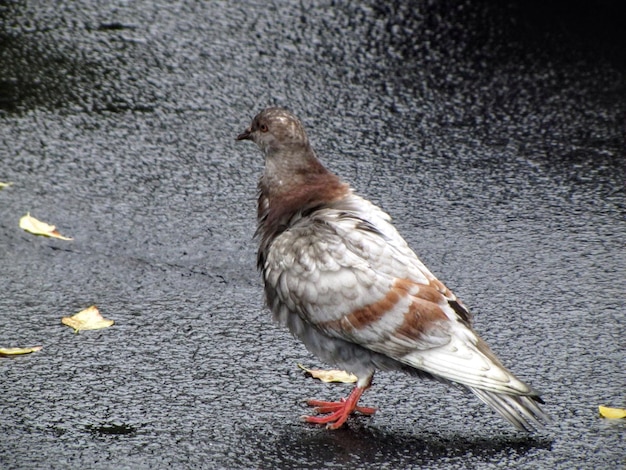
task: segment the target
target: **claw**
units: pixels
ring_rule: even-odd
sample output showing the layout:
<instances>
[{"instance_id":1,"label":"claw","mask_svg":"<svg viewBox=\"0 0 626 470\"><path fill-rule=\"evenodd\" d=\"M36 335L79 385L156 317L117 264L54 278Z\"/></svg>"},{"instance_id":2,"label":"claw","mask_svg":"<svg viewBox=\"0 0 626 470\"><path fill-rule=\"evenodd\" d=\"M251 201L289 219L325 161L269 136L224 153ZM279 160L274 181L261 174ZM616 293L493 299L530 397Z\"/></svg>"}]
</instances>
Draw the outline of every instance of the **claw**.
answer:
<instances>
[{"instance_id":1,"label":"claw","mask_svg":"<svg viewBox=\"0 0 626 470\"><path fill-rule=\"evenodd\" d=\"M367 415L372 415L378 410L375 408L357 406L358 400L366 388L356 386L347 398L342 398L337 402L330 402L311 399L307 400L307 404L314 407L314 412L326 415L324 416L302 416L301 419L307 422L317 424L326 424L327 429L337 429L343 425L351 413L358 412Z\"/></svg>"}]
</instances>

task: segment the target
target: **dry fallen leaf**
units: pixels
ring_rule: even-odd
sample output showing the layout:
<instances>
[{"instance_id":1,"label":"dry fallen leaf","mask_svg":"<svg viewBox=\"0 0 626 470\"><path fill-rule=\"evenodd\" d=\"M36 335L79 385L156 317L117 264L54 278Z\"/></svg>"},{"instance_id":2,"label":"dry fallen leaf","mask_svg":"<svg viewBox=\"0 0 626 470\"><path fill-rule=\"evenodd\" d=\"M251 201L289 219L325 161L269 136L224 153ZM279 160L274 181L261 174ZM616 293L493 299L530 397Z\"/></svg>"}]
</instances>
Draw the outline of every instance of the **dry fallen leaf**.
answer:
<instances>
[{"instance_id":1,"label":"dry fallen leaf","mask_svg":"<svg viewBox=\"0 0 626 470\"><path fill-rule=\"evenodd\" d=\"M57 231L55 226L46 223L38 220L30 215L30 213L28 213L20 219L19 223L19 227L26 231L36 235L38 235L56 238L63 240L72 240L72 238L66 237L62 235Z\"/></svg>"},{"instance_id":2,"label":"dry fallen leaf","mask_svg":"<svg viewBox=\"0 0 626 470\"><path fill-rule=\"evenodd\" d=\"M11 348L0 348L0 356L10 356L27 354L41 350L43 346L34 346L36 347L22 348L15 347Z\"/></svg>"},{"instance_id":3,"label":"dry fallen leaf","mask_svg":"<svg viewBox=\"0 0 626 470\"><path fill-rule=\"evenodd\" d=\"M308 369L301 364L297 364L299 368L300 368L313 377L318 379L324 382L334 382L349 383L353 383L357 381L357 377L354 375L344 371L340 370L328 370L312 369Z\"/></svg>"},{"instance_id":4,"label":"dry fallen leaf","mask_svg":"<svg viewBox=\"0 0 626 470\"><path fill-rule=\"evenodd\" d=\"M12 186L14 184L11 182L0 182L0 190L6 187Z\"/></svg>"},{"instance_id":5,"label":"dry fallen leaf","mask_svg":"<svg viewBox=\"0 0 626 470\"><path fill-rule=\"evenodd\" d=\"M617 419L626 418L626 409L618 408L612 408L603 406L599 406L599 412L602 417L610 419Z\"/></svg>"},{"instance_id":6,"label":"dry fallen leaf","mask_svg":"<svg viewBox=\"0 0 626 470\"><path fill-rule=\"evenodd\" d=\"M113 325L114 321L103 318L96 306L95 305L85 309L71 317L63 317L61 321L64 324L74 329L76 334L77 333L82 330L92 330L106 328Z\"/></svg>"}]
</instances>

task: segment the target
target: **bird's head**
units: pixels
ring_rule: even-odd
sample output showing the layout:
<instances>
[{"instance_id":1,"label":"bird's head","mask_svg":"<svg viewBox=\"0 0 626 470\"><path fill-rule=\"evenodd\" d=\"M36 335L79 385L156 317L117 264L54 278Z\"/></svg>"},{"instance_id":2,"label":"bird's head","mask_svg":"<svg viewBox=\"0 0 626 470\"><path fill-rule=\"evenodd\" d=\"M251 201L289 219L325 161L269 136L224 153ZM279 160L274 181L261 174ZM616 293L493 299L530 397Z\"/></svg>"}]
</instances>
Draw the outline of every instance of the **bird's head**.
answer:
<instances>
[{"instance_id":1,"label":"bird's head","mask_svg":"<svg viewBox=\"0 0 626 470\"><path fill-rule=\"evenodd\" d=\"M296 152L309 149L309 144L308 138L300 121L295 115L283 108L275 107L271 107L265 109L255 116L250 126L243 132L237 136L237 140L251 140L256 143L267 157L275 153L292 152Z\"/></svg>"},{"instance_id":2,"label":"bird's head","mask_svg":"<svg viewBox=\"0 0 626 470\"><path fill-rule=\"evenodd\" d=\"M259 182L261 192L277 200L290 198L300 204L307 204L306 200L311 199L313 193L318 200L328 197L335 197L335 188L342 194L346 191L347 186L340 182L339 178L327 170L318 159L310 144L302 123L294 114L282 108L272 107L265 109L255 116L250 126L238 136L236 140L253 140L263 152L265 159L264 171ZM328 195L329 190L332 194Z\"/></svg>"}]
</instances>

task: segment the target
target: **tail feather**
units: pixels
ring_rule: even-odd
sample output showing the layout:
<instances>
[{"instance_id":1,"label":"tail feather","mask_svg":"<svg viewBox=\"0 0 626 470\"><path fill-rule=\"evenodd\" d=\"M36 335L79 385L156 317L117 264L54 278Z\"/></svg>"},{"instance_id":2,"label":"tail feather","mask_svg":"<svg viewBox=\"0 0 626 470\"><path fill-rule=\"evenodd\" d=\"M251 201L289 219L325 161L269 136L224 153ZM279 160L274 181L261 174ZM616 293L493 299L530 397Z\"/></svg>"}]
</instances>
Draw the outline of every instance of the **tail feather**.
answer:
<instances>
[{"instance_id":1,"label":"tail feather","mask_svg":"<svg viewBox=\"0 0 626 470\"><path fill-rule=\"evenodd\" d=\"M450 328L450 341L444 345L430 349L413 351L402 358L402 362L409 366L419 369L441 380L453 382L463 386L472 391L478 398L500 414L518 429L530 432L540 430L549 420L548 415L539 407L538 403L543 403L532 387L520 380L504 366L487 345L474 331L463 325L457 324Z\"/></svg>"},{"instance_id":2,"label":"tail feather","mask_svg":"<svg viewBox=\"0 0 626 470\"><path fill-rule=\"evenodd\" d=\"M550 420L549 416L542 410L538 404L542 400L537 396L529 395L514 395L498 393L492 391L469 387L469 388L478 398L497 412L518 429L523 431L532 432L542 429Z\"/></svg>"}]
</instances>

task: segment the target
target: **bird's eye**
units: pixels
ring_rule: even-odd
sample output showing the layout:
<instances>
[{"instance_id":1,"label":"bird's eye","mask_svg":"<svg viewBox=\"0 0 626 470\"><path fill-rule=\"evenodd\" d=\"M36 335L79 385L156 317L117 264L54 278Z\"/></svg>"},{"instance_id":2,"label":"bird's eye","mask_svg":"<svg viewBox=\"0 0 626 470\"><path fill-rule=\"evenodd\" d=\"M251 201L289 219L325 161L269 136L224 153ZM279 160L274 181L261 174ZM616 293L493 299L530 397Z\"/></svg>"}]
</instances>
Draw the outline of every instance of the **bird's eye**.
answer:
<instances>
[{"instance_id":1,"label":"bird's eye","mask_svg":"<svg viewBox=\"0 0 626 470\"><path fill-rule=\"evenodd\" d=\"M259 127L260 131L265 133L266 132L268 131L268 128L266 124L261 124Z\"/></svg>"}]
</instances>

